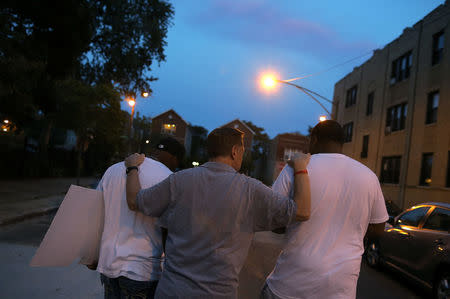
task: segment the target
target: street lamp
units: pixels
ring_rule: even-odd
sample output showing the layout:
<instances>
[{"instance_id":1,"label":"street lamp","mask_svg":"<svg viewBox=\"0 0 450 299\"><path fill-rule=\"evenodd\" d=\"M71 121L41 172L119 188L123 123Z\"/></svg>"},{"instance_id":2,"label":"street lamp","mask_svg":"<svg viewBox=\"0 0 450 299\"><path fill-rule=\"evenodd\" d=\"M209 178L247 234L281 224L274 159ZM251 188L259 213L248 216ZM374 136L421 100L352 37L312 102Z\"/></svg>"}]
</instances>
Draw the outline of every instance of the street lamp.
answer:
<instances>
[{"instance_id":1,"label":"street lamp","mask_svg":"<svg viewBox=\"0 0 450 299\"><path fill-rule=\"evenodd\" d=\"M129 136L129 142L128 146L129 148L129 152L131 152L131 147L133 131L133 121L134 117L135 107L136 102L134 98L130 97L126 99L126 100L128 104L132 109L131 115L130 118Z\"/></svg>"},{"instance_id":2,"label":"street lamp","mask_svg":"<svg viewBox=\"0 0 450 299\"><path fill-rule=\"evenodd\" d=\"M276 87L276 83L281 83L293 86L300 90L304 93L310 97L322 107L327 113L330 117L331 119L331 114L329 111L315 96L319 97L324 100L334 105L332 101L317 93L304 87L298 85L291 82L290 81L292 80L281 80L277 79L274 75L270 74L266 74L268 75L264 75L261 79L261 84L264 89L268 90L272 90Z\"/></svg>"},{"instance_id":3,"label":"street lamp","mask_svg":"<svg viewBox=\"0 0 450 299\"><path fill-rule=\"evenodd\" d=\"M323 115L319 117L319 121L322 122L327 120L327 117Z\"/></svg>"}]
</instances>

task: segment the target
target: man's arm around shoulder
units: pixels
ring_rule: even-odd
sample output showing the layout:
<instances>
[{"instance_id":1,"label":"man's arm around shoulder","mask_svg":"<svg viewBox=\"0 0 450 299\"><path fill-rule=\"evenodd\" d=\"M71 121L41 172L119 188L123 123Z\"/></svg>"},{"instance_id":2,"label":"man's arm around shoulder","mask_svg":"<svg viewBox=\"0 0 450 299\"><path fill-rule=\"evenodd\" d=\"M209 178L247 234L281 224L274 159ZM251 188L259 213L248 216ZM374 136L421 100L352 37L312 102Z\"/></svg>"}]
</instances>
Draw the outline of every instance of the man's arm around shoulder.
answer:
<instances>
[{"instance_id":1,"label":"man's arm around shoulder","mask_svg":"<svg viewBox=\"0 0 450 299\"><path fill-rule=\"evenodd\" d=\"M127 174L126 187L126 196L127 202L129 209L133 211L137 211L138 207L137 206L137 195L141 188L137 169L133 169ZM125 165L127 168L132 167L136 167L140 165L145 160L145 155L141 154L133 154L125 159Z\"/></svg>"},{"instance_id":2,"label":"man's arm around shoulder","mask_svg":"<svg viewBox=\"0 0 450 299\"><path fill-rule=\"evenodd\" d=\"M308 176L307 168L311 155L309 154L299 154L295 160L290 164L294 169L294 194L293 199L297 206L295 218L296 221L306 221L310 218L311 212L311 196L309 174Z\"/></svg>"}]
</instances>

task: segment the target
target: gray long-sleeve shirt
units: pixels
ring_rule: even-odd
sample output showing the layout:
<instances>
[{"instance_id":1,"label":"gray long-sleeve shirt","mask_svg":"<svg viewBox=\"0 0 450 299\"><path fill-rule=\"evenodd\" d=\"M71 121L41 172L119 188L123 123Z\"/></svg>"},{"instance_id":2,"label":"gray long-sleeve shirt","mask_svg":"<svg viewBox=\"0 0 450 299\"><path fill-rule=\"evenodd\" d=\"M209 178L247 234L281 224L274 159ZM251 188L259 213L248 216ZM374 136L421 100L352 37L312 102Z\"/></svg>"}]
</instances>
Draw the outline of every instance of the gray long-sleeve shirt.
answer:
<instances>
[{"instance_id":1,"label":"gray long-sleeve shirt","mask_svg":"<svg viewBox=\"0 0 450 299\"><path fill-rule=\"evenodd\" d=\"M257 180L238 173L231 167L223 163L209 162L199 167L177 172L152 188L140 190L137 199L138 209L147 215L160 218L160 224L168 229L168 238L166 244L166 259L163 273L156 292L156 298L176 297L181 298L236 298L239 273L245 261L254 232L273 229L288 225L295 217L296 205L294 201L279 195Z\"/></svg>"}]
</instances>

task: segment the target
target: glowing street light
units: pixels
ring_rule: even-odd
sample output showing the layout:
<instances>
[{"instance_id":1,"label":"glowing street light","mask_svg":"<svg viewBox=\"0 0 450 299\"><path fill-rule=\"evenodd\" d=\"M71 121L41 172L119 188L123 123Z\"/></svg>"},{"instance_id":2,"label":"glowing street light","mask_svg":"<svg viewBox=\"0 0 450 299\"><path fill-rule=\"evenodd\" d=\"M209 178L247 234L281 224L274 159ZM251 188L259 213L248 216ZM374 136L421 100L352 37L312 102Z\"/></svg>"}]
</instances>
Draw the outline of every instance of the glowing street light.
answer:
<instances>
[{"instance_id":1,"label":"glowing street light","mask_svg":"<svg viewBox=\"0 0 450 299\"><path fill-rule=\"evenodd\" d=\"M133 110L136 103L134 99L128 99L128 101L127 101L129 106L133 108Z\"/></svg>"},{"instance_id":2,"label":"glowing street light","mask_svg":"<svg viewBox=\"0 0 450 299\"><path fill-rule=\"evenodd\" d=\"M151 141L147 140L145 142L146 144L150 144L148 143Z\"/></svg>"},{"instance_id":3,"label":"glowing street light","mask_svg":"<svg viewBox=\"0 0 450 299\"><path fill-rule=\"evenodd\" d=\"M5 119L3 122L6 124L10 123L9 122L9 120Z\"/></svg>"},{"instance_id":4,"label":"glowing street light","mask_svg":"<svg viewBox=\"0 0 450 299\"><path fill-rule=\"evenodd\" d=\"M265 87L269 89L274 87L276 83L276 79L272 76L270 75L268 75L263 78L263 83L265 86Z\"/></svg>"},{"instance_id":5,"label":"glowing street light","mask_svg":"<svg viewBox=\"0 0 450 299\"><path fill-rule=\"evenodd\" d=\"M147 92L143 92L142 95L145 99L146 98L149 96L149 93Z\"/></svg>"},{"instance_id":6,"label":"glowing street light","mask_svg":"<svg viewBox=\"0 0 450 299\"><path fill-rule=\"evenodd\" d=\"M193 161L192 164L195 168L196 167L200 165L200 163L195 161Z\"/></svg>"},{"instance_id":7,"label":"glowing street light","mask_svg":"<svg viewBox=\"0 0 450 299\"><path fill-rule=\"evenodd\" d=\"M281 80L277 79L275 75L271 74L263 74L260 80L261 86L264 90L269 91L273 90L276 86L276 83L281 83L293 86L300 90L304 93L310 97L324 109L331 118L331 114L327 108L314 96L316 96L334 105L335 103L332 101L313 91L306 88L290 82L299 79L297 78L285 80Z\"/></svg>"},{"instance_id":8,"label":"glowing street light","mask_svg":"<svg viewBox=\"0 0 450 299\"><path fill-rule=\"evenodd\" d=\"M323 115L319 117L319 121L322 122L327 120L327 117Z\"/></svg>"},{"instance_id":9,"label":"glowing street light","mask_svg":"<svg viewBox=\"0 0 450 299\"><path fill-rule=\"evenodd\" d=\"M265 73L267 74L263 74L260 78L260 85L263 89L267 91L271 91L275 89L277 81L276 77L274 74L270 73Z\"/></svg>"}]
</instances>

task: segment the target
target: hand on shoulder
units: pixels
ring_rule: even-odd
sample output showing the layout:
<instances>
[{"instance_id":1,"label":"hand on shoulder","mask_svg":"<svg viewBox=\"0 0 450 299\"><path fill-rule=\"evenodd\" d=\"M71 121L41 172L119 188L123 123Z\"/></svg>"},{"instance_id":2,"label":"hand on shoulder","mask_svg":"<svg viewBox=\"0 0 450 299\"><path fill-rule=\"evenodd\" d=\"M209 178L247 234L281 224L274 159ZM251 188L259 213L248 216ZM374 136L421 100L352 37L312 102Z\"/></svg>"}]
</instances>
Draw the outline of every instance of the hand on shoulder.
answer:
<instances>
[{"instance_id":1,"label":"hand on shoulder","mask_svg":"<svg viewBox=\"0 0 450 299\"><path fill-rule=\"evenodd\" d=\"M144 161L145 159L145 154L134 153L126 158L124 162L126 167L130 167L137 166L141 165Z\"/></svg>"},{"instance_id":2,"label":"hand on shoulder","mask_svg":"<svg viewBox=\"0 0 450 299\"><path fill-rule=\"evenodd\" d=\"M287 162L289 166L293 168L295 171L304 170L306 169L311 157L311 154L307 153L308 154L302 153L297 153L294 157L294 159Z\"/></svg>"}]
</instances>

